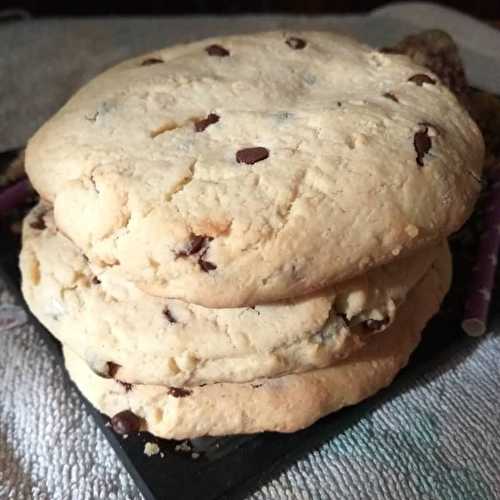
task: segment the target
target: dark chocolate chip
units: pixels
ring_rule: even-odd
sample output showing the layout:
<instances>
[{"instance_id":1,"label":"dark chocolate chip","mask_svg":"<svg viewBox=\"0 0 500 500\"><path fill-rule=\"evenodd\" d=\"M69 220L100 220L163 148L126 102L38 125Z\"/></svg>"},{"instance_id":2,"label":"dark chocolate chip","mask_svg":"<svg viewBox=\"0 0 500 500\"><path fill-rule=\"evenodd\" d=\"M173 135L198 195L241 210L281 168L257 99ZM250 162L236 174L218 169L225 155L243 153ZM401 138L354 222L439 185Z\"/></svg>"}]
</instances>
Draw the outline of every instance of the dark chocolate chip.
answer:
<instances>
[{"instance_id":1,"label":"dark chocolate chip","mask_svg":"<svg viewBox=\"0 0 500 500\"><path fill-rule=\"evenodd\" d=\"M247 164L252 165L269 157L269 149L262 147L252 147L239 150L236 154L236 159L238 163L243 163Z\"/></svg>"},{"instance_id":2,"label":"dark chocolate chip","mask_svg":"<svg viewBox=\"0 0 500 500\"><path fill-rule=\"evenodd\" d=\"M433 85L437 84L436 83L436 81L425 74L416 74L409 78L408 81L414 83L419 86L421 86L425 83Z\"/></svg>"},{"instance_id":3,"label":"dark chocolate chip","mask_svg":"<svg viewBox=\"0 0 500 500\"><path fill-rule=\"evenodd\" d=\"M307 44L306 41L300 38L295 37L291 37L286 40L286 44L291 48L295 50L299 50L305 48Z\"/></svg>"},{"instance_id":4,"label":"dark chocolate chip","mask_svg":"<svg viewBox=\"0 0 500 500\"><path fill-rule=\"evenodd\" d=\"M126 392L128 392L132 390L133 386L132 384L118 380L115 380L124 387Z\"/></svg>"},{"instance_id":5,"label":"dark chocolate chip","mask_svg":"<svg viewBox=\"0 0 500 500\"><path fill-rule=\"evenodd\" d=\"M141 424L141 420L139 417L129 410L125 410L120 412L113 416L111 420L111 424L113 429L116 433L121 435L139 431Z\"/></svg>"},{"instance_id":6,"label":"dark chocolate chip","mask_svg":"<svg viewBox=\"0 0 500 500\"><path fill-rule=\"evenodd\" d=\"M212 45L206 47L205 49L208 54L208 55L213 56L221 57L225 57L230 55L230 52L225 48L220 45L216 44L212 44Z\"/></svg>"},{"instance_id":7,"label":"dark chocolate chip","mask_svg":"<svg viewBox=\"0 0 500 500\"><path fill-rule=\"evenodd\" d=\"M389 54L397 54L398 52L397 50L391 47L383 47L379 49L379 52Z\"/></svg>"},{"instance_id":8,"label":"dark chocolate chip","mask_svg":"<svg viewBox=\"0 0 500 500\"><path fill-rule=\"evenodd\" d=\"M378 331L384 327L389 323L389 318L385 318L381 320L371 319L366 320L362 324L364 329L368 332L374 332Z\"/></svg>"},{"instance_id":9,"label":"dark chocolate chip","mask_svg":"<svg viewBox=\"0 0 500 500\"><path fill-rule=\"evenodd\" d=\"M177 323L177 321L175 317L173 316L171 312L167 306L165 306L165 307L162 312L163 312L163 314L167 319L170 323Z\"/></svg>"},{"instance_id":10,"label":"dark chocolate chip","mask_svg":"<svg viewBox=\"0 0 500 500\"><path fill-rule=\"evenodd\" d=\"M177 253L177 257L183 257L192 255L197 253L211 241L214 239L208 236L198 235L191 233L189 241L185 248Z\"/></svg>"},{"instance_id":11,"label":"dark chocolate chip","mask_svg":"<svg viewBox=\"0 0 500 500\"><path fill-rule=\"evenodd\" d=\"M196 121L194 125L195 127L195 131L197 132L201 132L203 131L210 125L218 122L220 118L217 114L211 113L205 118L197 121Z\"/></svg>"},{"instance_id":12,"label":"dark chocolate chip","mask_svg":"<svg viewBox=\"0 0 500 500\"><path fill-rule=\"evenodd\" d=\"M263 384L251 384L251 387L255 389L262 387Z\"/></svg>"},{"instance_id":13,"label":"dark chocolate chip","mask_svg":"<svg viewBox=\"0 0 500 500\"><path fill-rule=\"evenodd\" d=\"M101 283L101 282L97 276L94 276L92 279L92 284L93 284L97 285Z\"/></svg>"},{"instance_id":14,"label":"dark chocolate chip","mask_svg":"<svg viewBox=\"0 0 500 500\"><path fill-rule=\"evenodd\" d=\"M186 255L191 255L195 254L200 251L205 244L208 238L206 236L196 235L192 234L192 238L189 243L188 249L186 251Z\"/></svg>"},{"instance_id":15,"label":"dark chocolate chip","mask_svg":"<svg viewBox=\"0 0 500 500\"><path fill-rule=\"evenodd\" d=\"M192 394L192 391L187 389L174 387L169 387L167 391L168 394L176 398L183 398L188 396Z\"/></svg>"},{"instance_id":16,"label":"dark chocolate chip","mask_svg":"<svg viewBox=\"0 0 500 500\"><path fill-rule=\"evenodd\" d=\"M338 101L337 104L338 107L342 107L342 102Z\"/></svg>"},{"instance_id":17,"label":"dark chocolate chip","mask_svg":"<svg viewBox=\"0 0 500 500\"><path fill-rule=\"evenodd\" d=\"M203 257L200 257L198 261L200 267L204 272L208 272L216 269L217 267L216 265L210 262L203 259Z\"/></svg>"},{"instance_id":18,"label":"dark chocolate chip","mask_svg":"<svg viewBox=\"0 0 500 500\"><path fill-rule=\"evenodd\" d=\"M107 362L108 374L109 377L114 378L118 370L118 369L122 366L113 362Z\"/></svg>"},{"instance_id":19,"label":"dark chocolate chip","mask_svg":"<svg viewBox=\"0 0 500 500\"><path fill-rule=\"evenodd\" d=\"M419 131L415 133L414 138L414 148L417 154L416 161L419 166L423 168L424 164L423 159L426 153L431 149L432 145L431 139L428 134L428 130L426 127L423 131Z\"/></svg>"},{"instance_id":20,"label":"dark chocolate chip","mask_svg":"<svg viewBox=\"0 0 500 500\"><path fill-rule=\"evenodd\" d=\"M46 229L46 225L43 217L44 217L45 214L39 214L36 220L30 223L30 227L36 230L41 230L39 231Z\"/></svg>"},{"instance_id":21,"label":"dark chocolate chip","mask_svg":"<svg viewBox=\"0 0 500 500\"><path fill-rule=\"evenodd\" d=\"M397 103L399 103L399 102L398 98L392 93L388 92L383 94L383 97L387 98Z\"/></svg>"},{"instance_id":22,"label":"dark chocolate chip","mask_svg":"<svg viewBox=\"0 0 500 500\"><path fill-rule=\"evenodd\" d=\"M142 61L141 66L148 66L156 64L159 64L164 62L162 59L154 57L152 57Z\"/></svg>"}]
</instances>

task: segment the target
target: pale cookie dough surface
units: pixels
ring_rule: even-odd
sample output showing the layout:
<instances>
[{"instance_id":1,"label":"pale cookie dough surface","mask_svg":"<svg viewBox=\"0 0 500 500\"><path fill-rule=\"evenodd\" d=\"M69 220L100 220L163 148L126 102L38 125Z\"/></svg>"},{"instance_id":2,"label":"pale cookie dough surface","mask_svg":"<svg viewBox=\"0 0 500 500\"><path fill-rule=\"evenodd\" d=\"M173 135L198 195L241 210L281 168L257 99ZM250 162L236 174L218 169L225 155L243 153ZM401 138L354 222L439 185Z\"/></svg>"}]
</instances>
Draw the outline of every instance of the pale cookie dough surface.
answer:
<instances>
[{"instance_id":1,"label":"pale cookie dough surface","mask_svg":"<svg viewBox=\"0 0 500 500\"><path fill-rule=\"evenodd\" d=\"M147 292L213 307L239 307L299 296L353 276L432 241L439 241L458 228L470 213L478 192L484 151L480 131L449 90L430 72L401 55L383 54L343 36L325 32L271 33L213 39L165 49L127 61L108 71L79 91L29 142L26 158L27 173L42 197L54 203L57 224L87 255L94 264L117 267ZM261 148L251 154L237 153L246 148Z\"/></svg>"},{"instance_id":2,"label":"pale cookie dough surface","mask_svg":"<svg viewBox=\"0 0 500 500\"><path fill-rule=\"evenodd\" d=\"M391 323L409 291L423 276L446 245L421 251L414 256L396 261L336 287L304 298L250 308L210 309L176 300L169 300L147 295L120 275L115 268L109 268L97 275L77 247L56 229L50 208L40 205L29 214L24 223L22 254L20 258L23 294L32 311L55 336L85 360L97 372L125 382L183 386L214 382L241 382L332 365L362 346L372 334L377 335Z\"/></svg>"},{"instance_id":3,"label":"pale cookie dough surface","mask_svg":"<svg viewBox=\"0 0 500 500\"><path fill-rule=\"evenodd\" d=\"M322 416L368 397L389 384L400 369L404 366L420 339L421 332L429 318L438 310L440 302L449 287L451 275L451 261L449 253L443 252L423 279L411 292L392 326L383 333L373 337L367 346L339 364L330 368L272 379L265 379L253 384L215 384L202 387L173 391L161 386L125 386L114 380L101 378L92 372L82 359L65 349L66 365L71 377L86 398L102 412L111 416L128 409L142 419L142 428L160 437L180 439L209 435L221 435L267 431L292 432L310 425Z\"/></svg>"}]
</instances>

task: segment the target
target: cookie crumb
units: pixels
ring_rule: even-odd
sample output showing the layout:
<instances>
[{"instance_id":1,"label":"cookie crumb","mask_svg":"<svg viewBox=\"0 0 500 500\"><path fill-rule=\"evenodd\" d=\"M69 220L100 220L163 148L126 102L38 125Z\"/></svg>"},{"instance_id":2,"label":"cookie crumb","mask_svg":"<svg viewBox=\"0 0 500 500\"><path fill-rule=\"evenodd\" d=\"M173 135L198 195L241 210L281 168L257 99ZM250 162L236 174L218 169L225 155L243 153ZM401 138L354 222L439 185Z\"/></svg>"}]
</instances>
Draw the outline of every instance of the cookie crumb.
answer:
<instances>
[{"instance_id":1,"label":"cookie crumb","mask_svg":"<svg viewBox=\"0 0 500 500\"><path fill-rule=\"evenodd\" d=\"M394 256L398 256L401 252L402 248L399 246L395 247L392 251L392 253Z\"/></svg>"},{"instance_id":2,"label":"cookie crumb","mask_svg":"<svg viewBox=\"0 0 500 500\"><path fill-rule=\"evenodd\" d=\"M405 229L406 233L412 238L414 238L418 236L419 232L418 228L416 226L412 225L408 225Z\"/></svg>"},{"instance_id":3,"label":"cookie crumb","mask_svg":"<svg viewBox=\"0 0 500 500\"><path fill-rule=\"evenodd\" d=\"M158 444L151 442L146 442L145 445L144 450L144 454L150 457L151 456L157 455L160 451Z\"/></svg>"},{"instance_id":4,"label":"cookie crumb","mask_svg":"<svg viewBox=\"0 0 500 500\"><path fill-rule=\"evenodd\" d=\"M184 441L179 444L174 447L176 448L174 448L176 452L191 452L192 450L192 448L189 442L188 441Z\"/></svg>"}]
</instances>

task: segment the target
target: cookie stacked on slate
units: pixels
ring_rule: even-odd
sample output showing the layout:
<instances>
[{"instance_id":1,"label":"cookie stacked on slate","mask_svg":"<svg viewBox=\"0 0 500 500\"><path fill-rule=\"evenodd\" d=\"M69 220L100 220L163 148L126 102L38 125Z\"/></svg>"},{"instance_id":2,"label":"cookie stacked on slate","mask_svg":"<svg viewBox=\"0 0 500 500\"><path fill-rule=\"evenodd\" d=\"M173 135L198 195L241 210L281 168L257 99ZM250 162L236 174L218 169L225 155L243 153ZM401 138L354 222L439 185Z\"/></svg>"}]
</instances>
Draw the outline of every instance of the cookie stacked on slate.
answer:
<instances>
[{"instance_id":1,"label":"cookie stacked on slate","mask_svg":"<svg viewBox=\"0 0 500 500\"><path fill-rule=\"evenodd\" d=\"M63 344L69 373L89 401L111 417L118 431L146 429L159 436L179 438L272 430L290 432L308 425L325 414L369 396L391 381L418 343L423 326L436 311L449 286L451 272L446 237L461 226L470 213L479 191L484 148L480 131L452 93L432 73L401 55L385 54L333 33L269 33L206 40L163 50L122 63L86 85L30 139L26 157L27 173L43 201L25 218L22 256L23 294L34 313Z\"/></svg>"}]
</instances>

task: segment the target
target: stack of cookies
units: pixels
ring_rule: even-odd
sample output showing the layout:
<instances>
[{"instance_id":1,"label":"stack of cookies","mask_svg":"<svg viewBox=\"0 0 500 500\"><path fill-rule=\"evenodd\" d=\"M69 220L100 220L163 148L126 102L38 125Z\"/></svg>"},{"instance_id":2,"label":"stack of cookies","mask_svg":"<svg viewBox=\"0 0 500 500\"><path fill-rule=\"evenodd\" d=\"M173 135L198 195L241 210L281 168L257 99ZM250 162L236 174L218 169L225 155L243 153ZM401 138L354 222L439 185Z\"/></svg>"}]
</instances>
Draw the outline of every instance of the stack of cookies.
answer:
<instances>
[{"instance_id":1,"label":"stack of cookies","mask_svg":"<svg viewBox=\"0 0 500 500\"><path fill-rule=\"evenodd\" d=\"M401 55L382 53L337 34L313 32L292 33L274 32L213 39L169 48L121 63L87 84L31 138L26 155L26 170L42 201L25 219L21 260L24 296L34 314L62 344L70 377L96 408L110 416L117 432L147 430L160 437L177 438L269 431L291 432L304 427L328 413L366 398L388 384L406 363L430 317L436 313L450 283L451 267L446 238L468 218L479 191L484 149L480 131L453 94L430 71Z\"/></svg>"}]
</instances>

